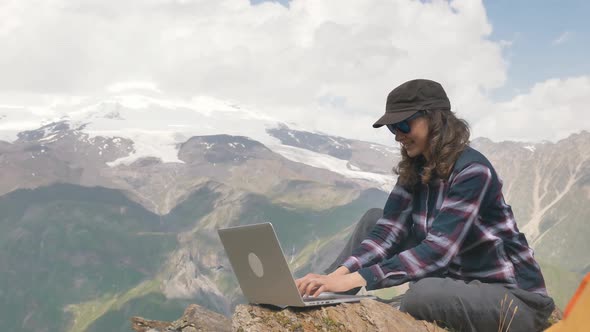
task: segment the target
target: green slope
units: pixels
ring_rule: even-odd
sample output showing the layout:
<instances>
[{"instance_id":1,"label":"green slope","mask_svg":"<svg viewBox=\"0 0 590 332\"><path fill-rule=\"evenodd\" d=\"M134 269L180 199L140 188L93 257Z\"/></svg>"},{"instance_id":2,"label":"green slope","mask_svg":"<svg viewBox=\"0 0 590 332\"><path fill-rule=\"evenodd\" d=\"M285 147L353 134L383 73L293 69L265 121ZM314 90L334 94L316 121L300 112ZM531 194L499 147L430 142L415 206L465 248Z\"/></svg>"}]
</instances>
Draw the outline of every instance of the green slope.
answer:
<instances>
[{"instance_id":1,"label":"green slope","mask_svg":"<svg viewBox=\"0 0 590 332\"><path fill-rule=\"evenodd\" d=\"M283 249L288 254L293 250L297 252L305 247L310 242L320 238L331 236L343 229L357 222L364 212L372 207L382 207L386 201L387 195L382 191L371 189L362 192L359 197L348 204L319 211L315 208L311 209L301 209L294 210L288 207L276 204L264 197L256 195L251 195L244 204L244 211L236 220L236 224L247 224L271 221Z\"/></svg>"},{"instance_id":2,"label":"green slope","mask_svg":"<svg viewBox=\"0 0 590 332\"><path fill-rule=\"evenodd\" d=\"M545 279L547 288L551 296L559 308L564 309L578 287L582 279L582 275L564 269L544 262L540 261L541 268Z\"/></svg>"},{"instance_id":3,"label":"green slope","mask_svg":"<svg viewBox=\"0 0 590 332\"><path fill-rule=\"evenodd\" d=\"M110 331L125 330L129 325L128 318L135 315L170 320L177 318L186 305L186 301L165 299L158 289L157 276L168 254L178 246L176 237L179 232L194 228L202 217L211 212L218 195L205 186L196 191L166 216L155 215L127 198L119 191L102 188L88 188L72 185L59 184L33 190L20 190L0 198L0 283L0 331ZM274 223L285 248L301 249L309 242L355 222L367 207L384 204L385 194L378 191L366 191L350 204L322 211L300 209L296 211L262 196L247 195L240 213L231 224L244 224L270 220ZM220 289L227 292L233 305L243 301L231 270L212 270L196 261L199 272L215 281ZM224 255L220 242L213 229L195 234L200 254ZM223 313L231 309L205 294L189 301Z\"/></svg>"},{"instance_id":4,"label":"green slope","mask_svg":"<svg viewBox=\"0 0 590 332\"><path fill-rule=\"evenodd\" d=\"M133 289L144 281L153 279L169 252L176 248L176 234L166 230L160 217L149 212L139 205L129 200L120 192L103 188L86 188L70 185L60 184L34 190L22 190L0 197L0 311L0 331L65 331L71 326L70 315L63 310L69 305L108 298L112 294L123 294ZM91 316L78 313L78 318L88 321Z\"/></svg>"}]
</instances>

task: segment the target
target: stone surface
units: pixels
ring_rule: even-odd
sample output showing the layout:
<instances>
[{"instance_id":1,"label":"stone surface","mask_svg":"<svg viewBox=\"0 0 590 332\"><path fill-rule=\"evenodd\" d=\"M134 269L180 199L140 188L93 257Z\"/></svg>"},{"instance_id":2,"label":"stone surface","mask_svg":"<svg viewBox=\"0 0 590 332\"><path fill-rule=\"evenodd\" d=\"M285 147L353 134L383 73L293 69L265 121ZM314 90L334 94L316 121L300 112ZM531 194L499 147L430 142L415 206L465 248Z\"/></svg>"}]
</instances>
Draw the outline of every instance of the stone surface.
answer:
<instances>
[{"instance_id":1,"label":"stone surface","mask_svg":"<svg viewBox=\"0 0 590 332\"><path fill-rule=\"evenodd\" d=\"M132 329L137 332L180 332L223 331L244 332L273 331L295 331L299 332L314 331L377 331L397 332L408 331L425 331L430 332L447 331L431 323L417 320L407 314L403 313L387 304L371 300L364 300L358 303L343 304L330 306L307 308L288 308L283 310L254 305L238 305L231 320L224 316L213 312L194 304L188 307L181 318L173 322L168 322L149 320L139 317L131 317ZM562 312L557 308L550 319L553 324L562 318Z\"/></svg>"},{"instance_id":2,"label":"stone surface","mask_svg":"<svg viewBox=\"0 0 590 332\"><path fill-rule=\"evenodd\" d=\"M154 331L164 331L172 322L159 321L155 320L148 320L141 317L133 317L130 319L132 324L132 329L137 332L147 332L151 330Z\"/></svg>"},{"instance_id":3,"label":"stone surface","mask_svg":"<svg viewBox=\"0 0 590 332\"><path fill-rule=\"evenodd\" d=\"M390 332L413 331L418 332L422 331L435 332L445 330L431 323L416 320L409 315L401 312L386 304L371 300L364 300L359 303L343 304L331 306L308 308L289 308L282 310L253 305L239 305L236 309L231 321L226 317L212 312L194 304L189 306L181 318L173 322L167 322L148 320L138 317L131 318L133 330L139 332L171 332L224 331L247 332L270 331L297 331L301 332L310 331L386 331Z\"/></svg>"},{"instance_id":4,"label":"stone surface","mask_svg":"<svg viewBox=\"0 0 590 332\"><path fill-rule=\"evenodd\" d=\"M344 304L311 308L290 308L282 310L275 310L259 306L247 305L238 305L232 318L232 331L239 332L270 331L297 331L301 332L310 331L386 331L390 332L407 331L446 331L431 323L416 320L408 314L400 312L389 305L372 300L364 300L359 303Z\"/></svg>"},{"instance_id":5,"label":"stone surface","mask_svg":"<svg viewBox=\"0 0 590 332\"><path fill-rule=\"evenodd\" d=\"M216 332L223 332L231 330L231 321L226 317L208 310L198 305L193 304L188 306L181 318L173 322L168 322L148 320L138 317L131 318L132 325L132 329L137 332L203 332L207 331Z\"/></svg>"},{"instance_id":6,"label":"stone surface","mask_svg":"<svg viewBox=\"0 0 590 332\"><path fill-rule=\"evenodd\" d=\"M562 310L557 307L556 307L553 312L549 318L550 323L553 324L563 319L563 314Z\"/></svg>"}]
</instances>

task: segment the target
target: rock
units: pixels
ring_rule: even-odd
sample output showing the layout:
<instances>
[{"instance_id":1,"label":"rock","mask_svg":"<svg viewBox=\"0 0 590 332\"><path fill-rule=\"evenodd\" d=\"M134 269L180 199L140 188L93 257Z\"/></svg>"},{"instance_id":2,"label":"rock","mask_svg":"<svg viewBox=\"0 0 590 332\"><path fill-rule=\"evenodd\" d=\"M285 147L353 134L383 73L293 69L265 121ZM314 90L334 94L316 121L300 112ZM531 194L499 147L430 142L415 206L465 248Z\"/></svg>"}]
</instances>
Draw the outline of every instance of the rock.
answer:
<instances>
[{"instance_id":1,"label":"rock","mask_svg":"<svg viewBox=\"0 0 590 332\"><path fill-rule=\"evenodd\" d=\"M389 305L372 300L363 300L359 303L350 303L331 306L308 308L290 308L282 310L275 310L264 307L251 305L238 305L232 318L232 331L237 332L282 331L297 331L301 332L310 331L384 331L392 332L401 331L427 331L432 332L445 330L433 324L423 321L419 321L407 314L403 313Z\"/></svg>"},{"instance_id":2,"label":"rock","mask_svg":"<svg viewBox=\"0 0 590 332\"><path fill-rule=\"evenodd\" d=\"M131 318L132 326L132 330L139 332L203 332L207 331L216 332L223 332L231 330L231 321L226 317L220 314L208 310L198 305L193 304L188 306L181 318L173 322L169 322L146 320L140 317L135 317Z\"/></svg>"},{"instance_id":3,"label":"rock","mask_svg":"<svg viewBox=\"0 0 590 332\"><path fill-rule=\"evenodd\" d=\"M223 331L244 332L273 331L296 331L300 332L311 331L386 331L391 332L412 331L444 332L445 330L429 322L416 320L411 316L398 310L387 304L371 300L363 300L358 303L350 303L330 306L307 308L289 308L282 310L254 305L238 305L235 311L231 321L226 317L193 304L188 307L181 318L173 322L168 322L149 320L138 317L131 318L133 330L137 332L180 332ZM561 312L557 307L550 319L553 323L561 319Z\"/></svg>"},{"instance_id":4,"label":"rock","mask_svg":"<svg viewBox=\"0 0 590 332\"><path fill-rule=\"evenodd\" d=\"M554 324L563 319L563 312L556 306L549 318L549 322L552 324Z\"/></svg>"},{"instance_id":5,"label":"rock","mask_svg":"<svg viewBox=\"0 0 590 332\"><path fill-rule=\"evenodd\" d=\"M153 320L149 320L139 317L132 317L131 319L132 325L132 329L137 332L147 332L151 329L159 332L164 330L172 323L170 322L159 321Z\"/></svg>"},{"instance_id":6,"label":"rock","mask_svg":"<svg viewBox=\"0 0 590 332\"><path fill-rule=\"evenodd\" d=\"M289 308L281 310L254 305L241 305L237 306L231 321L226 317L193 304L188 307L181 318L173 322L152 321L137 317L131 318L133 330L139 332L189 332L212 331L256 332L261 331L297 331L301 332L310 331L386 331L390 332L403 331L421 331L436 332L445 330L431 323L416 320L412 317L386 304L371 300L364 300L358 303L349 303L323 307L303 308Z\"/></svg>"}]
</instances>

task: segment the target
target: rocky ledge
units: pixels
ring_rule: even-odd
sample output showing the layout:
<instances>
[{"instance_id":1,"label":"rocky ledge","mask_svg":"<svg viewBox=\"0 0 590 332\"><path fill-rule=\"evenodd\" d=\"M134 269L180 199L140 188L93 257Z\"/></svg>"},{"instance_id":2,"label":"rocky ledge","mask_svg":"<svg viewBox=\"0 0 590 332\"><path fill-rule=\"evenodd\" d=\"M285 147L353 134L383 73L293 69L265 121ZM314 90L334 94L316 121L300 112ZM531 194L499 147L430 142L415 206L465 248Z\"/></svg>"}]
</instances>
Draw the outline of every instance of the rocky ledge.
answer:
<instances>
[{"instance_id":1,"label":"rocky ledge","mask_svg":"<svg viewBox=\"0 0 590 332\"><path fill-rule=\"evenodd\" d=\"M398 310L386 304L371 300L364 300L359 303L344 304L312 308L291 308L279 310L253 305L238 305L231 319L205 309L197 305L190 305L181 318L173 322L152 321L137 317L131 318L133 329L138 332L180 332L215 331L255 332L262 331L390 331L425 331L432 332L445 330L431 323L416 320L409 315Z\"/></svg>"}]
</instances>

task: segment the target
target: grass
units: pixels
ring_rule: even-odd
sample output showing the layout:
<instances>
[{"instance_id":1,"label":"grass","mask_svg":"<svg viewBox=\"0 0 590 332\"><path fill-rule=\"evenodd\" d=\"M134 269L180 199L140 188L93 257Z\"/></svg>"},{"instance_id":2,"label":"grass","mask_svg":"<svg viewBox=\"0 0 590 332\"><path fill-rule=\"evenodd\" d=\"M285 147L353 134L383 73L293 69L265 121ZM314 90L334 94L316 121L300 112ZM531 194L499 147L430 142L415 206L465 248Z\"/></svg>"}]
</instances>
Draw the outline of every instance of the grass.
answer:
<instances>
[{"instance_id":1,"label":"grass","mask_svg":"<svg viewBox=\"0 0 590 332\"><path fill-rule=\"evenodd\" d=\"M272 203L285 206L299 210L322 211L330 207L336 207L348 204L359 197L359 192L356 190L339 188L334 186L326 186L316 185L316 187L305 190L291 191L275 196Z\"/></svg>"},{"instance_id":2,"label":"grass","mask_svg":"<svg viewBox=\"0 0 590 332\"><path fill-rule=\"evenodd\" d=\"M332 331L341 331L345 329L345 327L342 323L335 321L329 317L323 317L322 322L324 326L322 327L328 330L327 331L331 332Z\"/></svg>"},{"instance_id":3,"label":"grass","mask_svg":"<svg viewBox=\"0 0 590 332\"><path fill-rule=\"evenodd\" d=\"M91 324L110 310L117 310L124 304L131 300L145 295L150 293L159 291L160 280L155 279L153 280L145 281L132 289L122 294L107 294L98 299L79 304L69 305L66 307L66 311L70 312L73 316L72 322L73 323L68 332L84 332Z\"/></svg>"},{"instance_id":4,"label":"grass","mask_svg":"<svg viewBox=\"0 0 590 332\"><path fill-rule=\"evenodd\" d=\"M500 320L498 328L498 332L508 332L510 328L512 322L518 310L518 306L516 305L512 309L513 301L512 299L508 304L508 295L505 295L501 301L500 310ZM509 316L510 319L506 325Z\"/></svg>"},{"instance_id":5,"label":"grass","mask_svg":"<svg viewBox=\"0 0 590 332\"><path fill-rule=\"evenodd\" d=\"M309 262L311 256L324 246L324 245L330 241L320 240L315 240L310 243L301 250L296 256L294 260L290 263L290 267L293 272L297 270Z\"/></svg>"}]
</instances>

